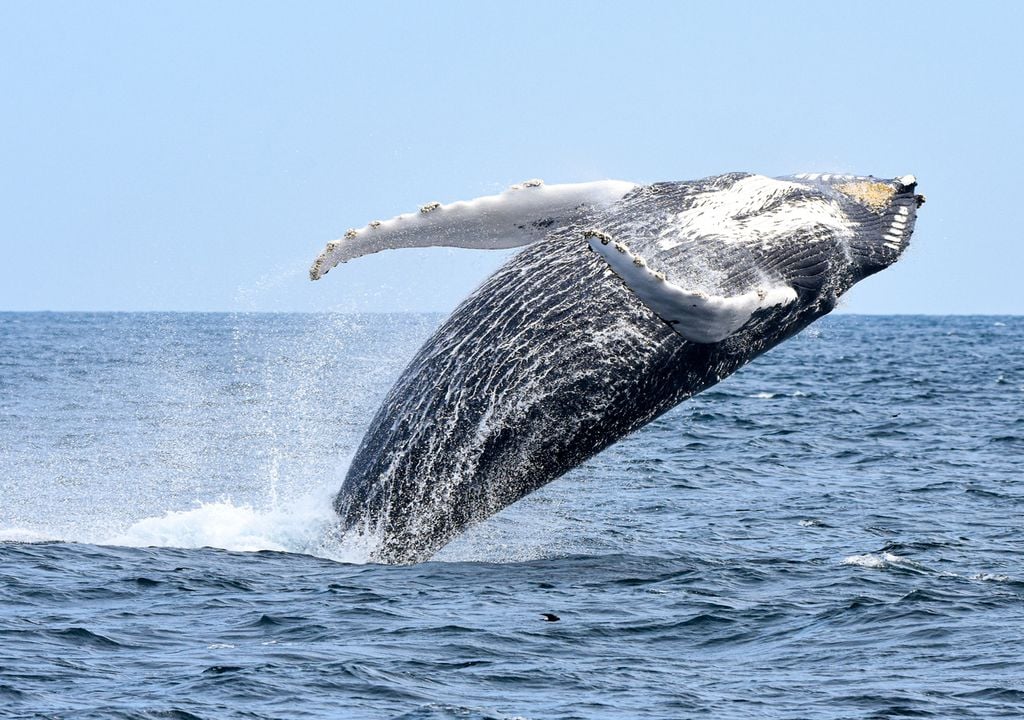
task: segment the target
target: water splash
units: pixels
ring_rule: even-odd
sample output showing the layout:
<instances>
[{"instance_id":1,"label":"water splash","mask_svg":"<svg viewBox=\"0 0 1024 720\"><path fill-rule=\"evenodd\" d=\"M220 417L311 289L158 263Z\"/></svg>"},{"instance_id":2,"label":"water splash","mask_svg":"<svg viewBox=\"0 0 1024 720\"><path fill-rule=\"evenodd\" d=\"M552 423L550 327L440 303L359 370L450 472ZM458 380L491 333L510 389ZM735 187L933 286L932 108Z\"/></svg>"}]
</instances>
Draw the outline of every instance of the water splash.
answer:
<instances>
[{"instance_id":1,"label":"water splash","mask_svg":"<svg viewBox=\"0 0 1024 720\"><path fill-rule=\"evenodd\" d=\"M100 540L99 544L145 547L151 546L188 548L211 547L237 551L255 551L266 550L320 555L330 527L337 521L329 503L334 488L325 486L315 492L289 503L276 503L267 508L258 508L244 502L236 504L230 497L212 502L200 502L196 508L185 510L170 510L159 516L145 518L136 522L123 532Z\"/></svg>"},{"instance_id":2,"label":"water splash","mask_svg":"<svg viewBox=\"0 0 1024 720\"><path fill-rule=\"evenodd\" d=\"M235 550L287 550L356 563L372 539L336 539L325 529L334 520L331 497L338 490L365 423L396 374L437 319L346 315L76 315L44 317L32 331L55 341L60 364L43 364L31 353L16 357L6 376L19 390L10 396L18 401L6 410L13 419L47 413L56 421L24 427L20 443L0 443L5 474L0 480L0 540L23 542L56 541L190 547L209 546Z\"/></svg>"},{"instance_id":3,"label":"water splash","mask_svg":"<svg viewBox=\"0 0 1024 720\"><path fill-rule=\"evenodd\" d=\"M118 545L134 547L166 547L189 548L211 547L240 552L273 551L306 554L346 563L366 563L377 542L375 538L364 536L339 536L336 532L337 518L330 503L336 490L333 484L325 484L305 496L264 509L257 508L245 503L237 504L228 498L215 502L200 503L195 509L169 511L160 516L146 518L135 523L123 533L102 540L99 544Z\"/></svg>"}]
</instances>

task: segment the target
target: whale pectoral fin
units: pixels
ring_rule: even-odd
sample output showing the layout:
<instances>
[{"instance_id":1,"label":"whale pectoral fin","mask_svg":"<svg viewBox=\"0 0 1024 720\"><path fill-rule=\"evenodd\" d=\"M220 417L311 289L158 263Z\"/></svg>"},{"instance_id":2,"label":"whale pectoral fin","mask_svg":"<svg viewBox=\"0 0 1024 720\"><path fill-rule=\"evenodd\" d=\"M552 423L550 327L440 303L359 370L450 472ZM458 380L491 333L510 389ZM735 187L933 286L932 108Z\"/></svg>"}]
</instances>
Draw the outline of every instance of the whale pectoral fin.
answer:
<instances>
[{"instance_id":1,"label":"whale pectoral fin","mask_svg":"<svg viewBox=\"0 0 1024 720\"><path fill-rule=\"evenodd\" d=\"M686 290L668 280L664 274L651 270L640 256L634 254L623 244L600 232L587 230L584 235L592 249L604 259L615 273L637 296L650 309L685 339L699 343L714 343L725 339L743 327L756 312L776 306L787 305L796 299L796 291L788 286L759 289L735 296L724 296Z\"/></svg>"},{"instance_id":2,"label":"whale pectoral fin","mask_svg":"<svg viewBox=\"0 0 1024 720\"><path fill-rule=\"evenodd\" d=\"M362 228L348 230L343 238L330 242L314 262L310 270L310 278L316 281L339 263L386 249L437 246L481 249L504 249L525 245L545 237L549 230L560 226L587 209L610 205L637 186L629 182L610 180L586 183L547 185L536 179L514 186L499 194L449 204L431 203L423 206L416 212L403 214L389 220L372 222Z\"/></svg>"}]
</instances>

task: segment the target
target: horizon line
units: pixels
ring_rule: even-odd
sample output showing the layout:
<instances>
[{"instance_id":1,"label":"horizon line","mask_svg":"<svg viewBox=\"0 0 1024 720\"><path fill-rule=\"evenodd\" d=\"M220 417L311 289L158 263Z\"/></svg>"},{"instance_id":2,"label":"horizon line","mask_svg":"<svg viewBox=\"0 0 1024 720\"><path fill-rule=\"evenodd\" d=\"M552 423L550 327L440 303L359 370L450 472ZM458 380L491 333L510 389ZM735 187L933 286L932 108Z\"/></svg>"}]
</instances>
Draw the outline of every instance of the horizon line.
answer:
<instances>
[{"instance_id":1,"label":"horizon line","mask_svg":"<svg viewBox=\"0 0 1024 720\"><path fill-rule=\"evenodd\" d=\"M242 315L449 315L453 310L264 310L75 310L62 310L42 309L40 310L0 310L0 315L82 314L105 315L153 314ZM851 316L862 317L1012 317L1024 317L1021 313L990 312L934 313L894 312L890 313L850 312L838 310L821 317Z\"/></svg>"}]
</instances>

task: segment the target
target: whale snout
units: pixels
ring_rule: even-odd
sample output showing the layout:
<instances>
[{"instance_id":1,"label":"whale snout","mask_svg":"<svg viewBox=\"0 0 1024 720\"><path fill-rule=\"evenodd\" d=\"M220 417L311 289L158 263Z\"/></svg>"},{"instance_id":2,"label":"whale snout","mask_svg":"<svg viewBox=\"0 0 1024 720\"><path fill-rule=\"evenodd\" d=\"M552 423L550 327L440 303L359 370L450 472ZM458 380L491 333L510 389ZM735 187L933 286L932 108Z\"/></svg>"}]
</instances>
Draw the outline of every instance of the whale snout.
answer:
<instances>
[{"instance_id":1,"label":"whale snout","mask_svg":"<svg viewBox=\"0 0 1024 720\"><path fill-rule=\"evenodd\" d=\"M914 175L908 174L888 180L866 177L833 184L833 189L841 194L851 220L852 236L848 243L854 261L855 281L880 271L896 262L907 248L914 230L918 209L925 203L925 196L917 192L918 180Z\"/></svg>"},{"instance_id":2,"label":"whale snout","mask_svg":"<svg viewBox=\"0 0 1024 720\"><path fill-rule=\"evenodd\" d=\"M909 193L913 193L917 186L917 180L914 175L908 174L894 179L893 182L896 192L900 194Z\"/></svg>"},{"instance_id":3,"label":"whale snout","mask_svg":"<svg viewBox=\"0 0 1024 720\"><path fill-rule=\"evenodd\" d=\"M911 174L907 174L894 179L893 181L896 196L912 196L915 202L917 208L919 208L925 203L926 199L924 195L915 193L918 183L916 177Z\"/></svg>"}]
</instances>

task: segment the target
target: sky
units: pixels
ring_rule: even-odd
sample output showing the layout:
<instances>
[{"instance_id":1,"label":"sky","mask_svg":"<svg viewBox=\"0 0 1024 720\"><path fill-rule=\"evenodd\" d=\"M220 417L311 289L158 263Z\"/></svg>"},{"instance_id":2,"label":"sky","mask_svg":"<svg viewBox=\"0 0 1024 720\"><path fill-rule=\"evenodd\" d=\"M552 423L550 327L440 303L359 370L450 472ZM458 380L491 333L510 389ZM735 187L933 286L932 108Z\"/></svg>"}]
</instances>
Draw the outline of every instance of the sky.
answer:
<instances>
[{"instance_id":1,"label":"sky","mask_svg":"<svg viewBox=\"0 0 1024 720\"><path fill-rule=\"evenodd\" d=\"M840 309L856 313L1024 314L1024 251L1017 188L1024 159L1024 3L586 2L70 2L0 1L0 310L345 311L448 311L513 252L425 249L392 251L353 261L312 284L307 269L327 241L372 219L392 217L431 201L448 202L490 194L530 177L553 183L613 178L642 182L686 180L737 170L776 176L800 172L847 172L889 177L915 173L927 198L911 248L897 265L853 288Z\"/></svg>"}]
</instances>

